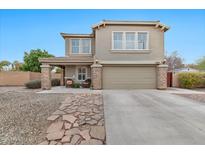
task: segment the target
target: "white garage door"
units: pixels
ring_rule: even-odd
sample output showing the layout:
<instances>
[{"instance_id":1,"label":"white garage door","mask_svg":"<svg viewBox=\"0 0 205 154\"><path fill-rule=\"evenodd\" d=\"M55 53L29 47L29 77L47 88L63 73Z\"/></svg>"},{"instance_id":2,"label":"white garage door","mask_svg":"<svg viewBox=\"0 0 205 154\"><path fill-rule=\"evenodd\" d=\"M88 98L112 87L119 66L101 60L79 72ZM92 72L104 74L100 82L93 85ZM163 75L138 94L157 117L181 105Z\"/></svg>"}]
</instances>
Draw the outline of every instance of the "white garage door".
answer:
<instances>
[{"instance_id":1,"label":"white garage door","mask_svg":"<svg viewBox=\"0 0 205 154\"><path fill-rule=\"evenodd\" d=\"M156 88L156 67L154 66L132 66L134 67L128 66L104 66L103 69L103 89L147 89Z\"/></svg>"}]
</instances>

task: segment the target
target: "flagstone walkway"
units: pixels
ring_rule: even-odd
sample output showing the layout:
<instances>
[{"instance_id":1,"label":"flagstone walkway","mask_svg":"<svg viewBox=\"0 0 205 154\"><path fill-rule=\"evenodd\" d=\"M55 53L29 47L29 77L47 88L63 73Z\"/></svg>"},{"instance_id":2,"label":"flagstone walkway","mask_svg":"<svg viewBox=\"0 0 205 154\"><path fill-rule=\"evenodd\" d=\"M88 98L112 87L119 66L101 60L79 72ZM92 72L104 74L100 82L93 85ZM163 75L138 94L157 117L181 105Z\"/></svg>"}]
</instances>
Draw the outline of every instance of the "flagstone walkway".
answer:
<instances>
[{"instance_id":1,"label":"flagstone walkway","mask_svg":"<svg viewBox=\"0 0 205 154\"><path fill-rule=\"evenodd\" d=\"M58 110L55 111L47 120L51 121L51 125L47 128L47 135L44 142L39 144L61 145L65 145L65 144L69 145L84 144L84 145L88 144L105 144L105 137L104 116L103 103L101 94L71 94L64 100Z\"/></svg>"}]
</instances>

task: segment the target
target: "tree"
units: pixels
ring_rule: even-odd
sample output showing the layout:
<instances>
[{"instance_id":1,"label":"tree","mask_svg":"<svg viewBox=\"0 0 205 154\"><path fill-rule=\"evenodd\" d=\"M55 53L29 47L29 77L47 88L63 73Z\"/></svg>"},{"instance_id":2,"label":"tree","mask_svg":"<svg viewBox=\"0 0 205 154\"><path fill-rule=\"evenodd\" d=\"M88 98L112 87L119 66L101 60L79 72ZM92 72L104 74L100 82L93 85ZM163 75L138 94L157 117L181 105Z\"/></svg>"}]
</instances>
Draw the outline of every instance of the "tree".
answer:
<instances>
[{"instance_id":1,"label":"tree","mask_svg":"<svg viewBox=\"0 0 205 154\"><path fill-rule=\"evenodd\" d=\"M168 67L168 71L173 70L177 68L185 67L184 66L183 61L184 61L179 55L177 51L172 52L169 56L166 56L166 60Z\"/></svg>"},{"instance_id":2,"label":"tree","mask_svg":"<svg viewBox=\"0 0 205 154\"><path fill-rule=\"evenodd\" d=\"M196 65L197 63L196 68L200 70L205 70L205 56L197 60Z\"/></svg>"},{"instance_id":3,"label":"tree","mask_svg":"<svg viewBox=\"0 0 205 154\"><path fill-rule=\"evenodd\" d=\"M56 73L61 73L62 71L62 69L58 67L56 67Z\"/></svg>"},{"instance_id":4,"label":"tree","mask_svg":"<svg viewBox=\"0 0 205 154\"><path fill-rule=\"evenodd\" d=\"M23 63L20 62L16 60L12 63L12 71L19 71L23 64Z\"/></svg>"},{"instance_id":5,"label":"tree","mask_svg":"<svg viewBox=\"0 0 205 154\"><path fill-rule=\"evenodd\" d=\"M24 63L21 68L21 70L25 71L40 72L41 70L40 65L41 65L38 59L41 58L55 57L54 56L50 54L45 50L37 49L35 50L31 50L29 53L27 52L24 53Z\"/></svg>"},{"instance_id":6,"label":"tree","mask_svg":"<svg viewBox=\"0 0 205 154\"><path fill-rule=\"evenodd\" d=\"M5 60L1 61L0 62L0 71L4 70L4 68L9 66L11 63L9 61Z\"/></svg>"}]
</instances>

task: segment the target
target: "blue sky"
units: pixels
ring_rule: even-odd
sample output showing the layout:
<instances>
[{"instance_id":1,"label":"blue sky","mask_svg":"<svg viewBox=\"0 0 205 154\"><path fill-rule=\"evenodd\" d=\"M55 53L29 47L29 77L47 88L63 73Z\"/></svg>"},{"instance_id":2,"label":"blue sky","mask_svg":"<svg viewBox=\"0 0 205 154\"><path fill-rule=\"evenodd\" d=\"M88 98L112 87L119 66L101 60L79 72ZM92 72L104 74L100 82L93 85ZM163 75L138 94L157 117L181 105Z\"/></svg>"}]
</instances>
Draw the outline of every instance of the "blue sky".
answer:
<instances>
[{"instance_id":1,"label":"blue sky","mask_svg":"<svg viewBox=\"0 0 205 154\"><path fill-rule=\"evenodd\" d=\"M7 60L12 61L16 60L23 61L24 52L29 50L38 48L47 50L50 53L56 56L64 56L65 47L63 38L59 34L60 32L77 33L90 33L92 25L104 19L121 20L159 20L163 23L171 27L171 29L165 33L165 50L168 54L176 49L185 60L185 63L193 63L199 58L205 55L205 10L0 10L0 60Z\"/></svg>"}]
</instances>

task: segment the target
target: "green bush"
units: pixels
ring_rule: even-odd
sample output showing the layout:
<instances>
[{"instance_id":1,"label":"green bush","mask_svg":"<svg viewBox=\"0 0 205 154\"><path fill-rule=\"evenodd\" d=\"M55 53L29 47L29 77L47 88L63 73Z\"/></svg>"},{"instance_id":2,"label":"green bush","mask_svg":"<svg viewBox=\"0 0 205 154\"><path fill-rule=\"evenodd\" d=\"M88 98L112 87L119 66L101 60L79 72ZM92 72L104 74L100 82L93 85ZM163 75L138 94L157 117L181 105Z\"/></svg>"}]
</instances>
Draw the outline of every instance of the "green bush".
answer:
<instances>
[{"instance_id":1,"label":"green bush","mask_svg":"<svg viewBox=\"0 0 205 154\"><path fill-rule=\"evenodd\" d=\"M26 83L25 84L26 87L30 89L36 89L41 88L41 81L39 80L34 80L30 81Z\"/></svg>"},{"instance_id":2,"label":"green bush","mask_svg":"<svg viewBox=\"0 0 205 154\"><path fill-rule=\"evenodd\" d=\"M72 88L80 88L80 83L74 83L72 86Z\"/></svg>"},{"instance_id":3,"label":"green bush","mask_svg":"<svg viewBox=\"0 0 205 154\"><path fill-rule=\"evenodd\" d=\"M179 82L179 86L182 88L190 88L188 89L194 88L205 87L205 73L203 72L182 72L184 73L179 73L178 78Z\"/></svg>"},{"instance_id":4,"label":"green bush","mask_svg":"<svg viewBox=\"0 0 205 154\"><path fill-rule=\"evenodd\" d=\"M60 86L60 79L52 79L51 81L51 85L54 86Z\"/></svg>"},{"instance_id":5,"label":"green bush","mask_svg":"<svg viewBox=\"0 0 205 154\"><path fill-rule=\"evenodd\" d=\"M36 89L41 88L41 80L33 80L31 81L30 81L26 83L25 84L26 88L32 89ZM60 79L52 79L51 82L51 86L60 86Z\"/></svg>"}]
</instances>

